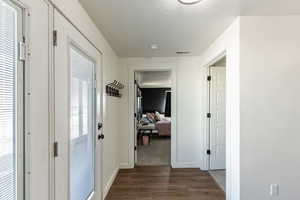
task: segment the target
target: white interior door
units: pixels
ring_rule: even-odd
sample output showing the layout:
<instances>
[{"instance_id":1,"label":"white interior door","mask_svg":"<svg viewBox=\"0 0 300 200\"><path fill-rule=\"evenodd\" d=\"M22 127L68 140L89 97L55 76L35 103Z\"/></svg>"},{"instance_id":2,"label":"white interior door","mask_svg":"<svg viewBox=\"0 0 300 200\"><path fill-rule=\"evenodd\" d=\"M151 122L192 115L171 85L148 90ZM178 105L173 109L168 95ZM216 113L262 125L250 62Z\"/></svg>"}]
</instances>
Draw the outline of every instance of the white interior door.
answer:
<instances>
[{"instance_id":1,"label":"white interior door","mask_svg":"<svg viewBox=\"0 0 300 200\"><path fill-rule=\"evenodd\" d=\"M102 118L101 109L102 102L101 85L101 55L93 45L71 24L59 13L55 10L54 15L54 28L57 32L57 43L54 49L55 54L55 139L57 146L55 161L55 200L98 200L102 199L102 185L101 144L100 132L97 128L97 121L101 122Z\"/></svg>"},{"instance_id":2,"label":"white interior door","mask_svg":"<svg viewBox=\"0 0 300 200\"><path fill-rule=\"evenodd\" d=\"M211 152L210 159L210 169L214 170L219 169L225 169L226 165L226 105L225 100L226 102L225 96L226 74L226 67L211 67L210 70L211 77L210 86L210 111L211 115L210 122L210 148Z\"/></svg>"}]
</instances>

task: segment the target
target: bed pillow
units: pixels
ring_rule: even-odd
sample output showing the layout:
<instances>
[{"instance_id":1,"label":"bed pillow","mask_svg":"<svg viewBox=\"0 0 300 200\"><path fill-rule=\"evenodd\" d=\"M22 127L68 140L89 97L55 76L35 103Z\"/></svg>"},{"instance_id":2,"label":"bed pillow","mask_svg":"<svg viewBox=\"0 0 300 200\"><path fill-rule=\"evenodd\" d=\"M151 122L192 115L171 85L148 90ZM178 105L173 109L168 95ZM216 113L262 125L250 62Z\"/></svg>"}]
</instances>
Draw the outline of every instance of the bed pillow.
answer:
<instances>
[{"instance_id":1,"label":"bed pillow","mask_svg":"<svg viewBox=\"0 0 300 200\"><path fill-rule=\"evenodd\" d=\"M159 112L157 110L155 113L154 119L157 121L161 121L161 116Z\"/></svg>"},{"instance_id":2,"label":"bed pillow","mask_svg":"<svg viewBox=\"0 0 300 200\"><path fill-rule=\"evenodd\" d=\"M142 117L144 118L141 118L140 122L142 125L146 125L150 123L151 123L147 117Z\"/></svg>"},{"instance_id":3,"label":"bed pillow","mask_svg":"<svg viewBox=\"0 0 300 200\"><path fill-rule=\"evenodd\" d=\"M152 113L146 113L146 115L148 119L150 122L151 123L155 123L156 122L155 117L156 116Z\"/></svg>"}]
</instances>

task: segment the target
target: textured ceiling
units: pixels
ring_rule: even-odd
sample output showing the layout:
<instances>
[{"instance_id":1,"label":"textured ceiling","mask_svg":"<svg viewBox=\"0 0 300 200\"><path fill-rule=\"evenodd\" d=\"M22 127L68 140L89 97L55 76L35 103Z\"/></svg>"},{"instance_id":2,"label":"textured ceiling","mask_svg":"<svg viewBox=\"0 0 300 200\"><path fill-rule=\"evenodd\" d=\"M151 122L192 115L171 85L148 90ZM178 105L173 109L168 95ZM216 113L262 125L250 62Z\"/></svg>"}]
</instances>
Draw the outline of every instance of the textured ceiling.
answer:
<instances>
[{"instance_id":1,"label":"textured ceiling","mask_svg":"<svg viewBox=\"0 0 300 200\"><path fill-rule=\"evenodd\" d=\"M81 3L116 52L121 57L143 57L166 56L175 56L177 51L190 51L192 55L200 55L202 51L206 48L231 24L236 16L243 15L285 15L300 14L300 0L203 0L200 4L189 6L185 6L178 3L177 0L80 0ZM159 50L151 50L150 44L158 44Z\"/></svg>"}]
</instances>

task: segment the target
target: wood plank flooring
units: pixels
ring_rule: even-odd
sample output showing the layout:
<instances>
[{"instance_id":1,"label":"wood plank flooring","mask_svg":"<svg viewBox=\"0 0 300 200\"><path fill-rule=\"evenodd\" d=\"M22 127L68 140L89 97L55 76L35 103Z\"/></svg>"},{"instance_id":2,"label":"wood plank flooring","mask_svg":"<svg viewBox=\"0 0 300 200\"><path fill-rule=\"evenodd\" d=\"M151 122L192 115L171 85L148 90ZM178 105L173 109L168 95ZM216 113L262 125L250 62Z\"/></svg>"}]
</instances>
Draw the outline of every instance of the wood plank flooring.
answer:
<instances>
[{"instance_id":1,"label":"wood plank flooring","mask_svg":"<svg viewBox=\"0 0 300 200\"><path fill-rule=\"evenodd\" d=\"M158 167L137 167L134 169L120 170L105 200L225 200L225 195L210 175L206 172L196 169L172 169L169 167L160 166Z\"/></svg>"}]
</instances>

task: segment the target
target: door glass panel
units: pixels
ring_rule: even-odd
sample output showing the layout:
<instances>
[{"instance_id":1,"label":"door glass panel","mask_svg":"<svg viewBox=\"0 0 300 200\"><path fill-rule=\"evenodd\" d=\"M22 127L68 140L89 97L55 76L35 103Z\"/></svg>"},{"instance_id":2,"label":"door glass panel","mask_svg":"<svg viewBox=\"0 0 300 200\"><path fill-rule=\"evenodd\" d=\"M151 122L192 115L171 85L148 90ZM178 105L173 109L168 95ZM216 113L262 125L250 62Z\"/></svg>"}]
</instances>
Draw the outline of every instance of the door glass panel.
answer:
<instances>
[{"instance_id":1,"label":"door glass panel","mask_svg":"<svg viewBox=\"0 0 300 200\"><path fill-rule=\"evenodd\" d=\"M17 87L16 87L17 61L17 11L10 5L1 0L0 1L0 200L16 200L17 182L17 170L16 147L17 132L16 129L16 111L17 109L16 105Z\"/></svg>"},{"instance_id":2,"label":"door glass panel","mask_svg":"<svg viewBox=\"0 0 300 200\"><path fill-rule=\"evenodd\" d=\"M95 112L94 99L95 95L94 90L94 62L73 46L70 49L71 84L71 93L70 128L71 126L70 135L70 200L86 200L94 191L95 178L94 177L94 173L95 137Z\"/></svg>"}]
</instances>

